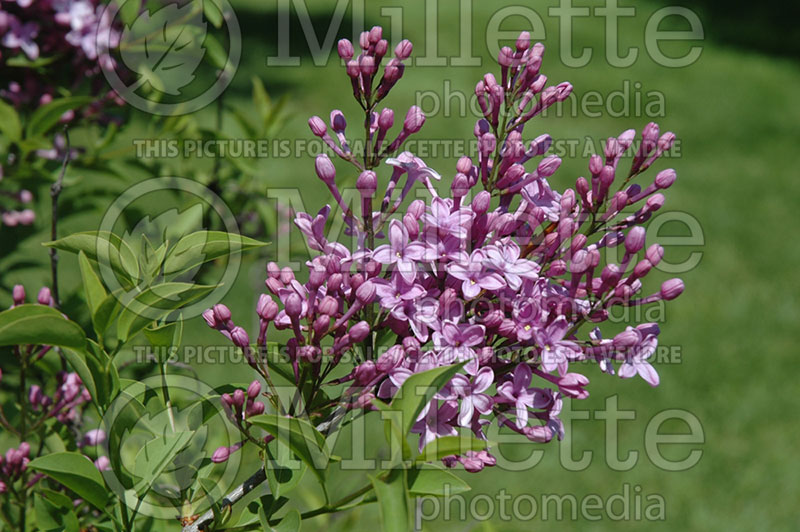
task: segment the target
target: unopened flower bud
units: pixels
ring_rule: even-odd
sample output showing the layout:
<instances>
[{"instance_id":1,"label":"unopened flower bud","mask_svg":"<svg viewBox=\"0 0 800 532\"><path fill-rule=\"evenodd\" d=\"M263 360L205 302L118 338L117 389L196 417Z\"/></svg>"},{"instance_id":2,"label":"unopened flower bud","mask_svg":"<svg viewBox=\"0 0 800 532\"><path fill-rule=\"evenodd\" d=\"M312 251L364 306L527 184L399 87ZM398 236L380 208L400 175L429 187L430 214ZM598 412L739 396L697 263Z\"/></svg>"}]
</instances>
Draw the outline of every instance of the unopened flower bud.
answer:
<instances>
[{"instance_id":1,"label":"unopened flower bud","mask_svg":"<svg viewBox=\"0 0 800 532\"><path fill-rule=\"evenodd\" d=\"M412 106L407 113L404 120L403 128L409 133L416 133L421 129L425 121L425 115L419 106Z\"/></svg>"},{"instance_id":2,"label":"unopened flower bud","mask_svg":"<svg viewBox=\"0 0 800 532\"><path fill-rule=\"evenodd\" d=\"M231 320L231 312L228 307L223 304L215 304L213 309L214 316L218 324L225 324Z\"/></svg>"},{"instance_id":3,"label":"unopened flower bud","mask_svg":"<svg viewBox=\"0 0 800 532\"><path fill-rule=\"evenodd\" d=\"M242 389L236 389L233 394L232 398L234 398L232 402L234 406L239 407L243 406L245 402L245 395Z\"/></svg>"},{"instance_id":4,"label":"unopened flower bud","mask_svg":"<svg viewBox=\"0 0 800 532\"><path fill-rule=\"evenodd\" d=\"M664 250L662 246L658 244L652 244L647 250L645 254L645 258L654 266L658 264L662 259L664 254Z\"/></svg>"},{"instance_id":5,"label":"unopened flower bud","mask_svg":"<svg viewBox=\"0 0 800 532\"><path fill-rule=\"evenodd\" d=\"M351 327L348 332L353 343L358 343L362 341L366 338L370 331L370 327L366 321L361 321Z\"/></svg>"},{"instance_id":6,"label":"unopened flower bud","mask_svg":"<svg viewBox=\"0 0 800 532\"><path fill-rule=\"evenodd\" d=\"M337 50L340 57L341 58L347 61L351 59L354 54L354 48L352 42L347 39L340 39L337 44Z\"/></svg>"},{"instance_id":7,"label":"unopened flower bud","mask_svg":"<svg viewBox=\"0 0 800 532\"><path fill-rule=\"evenodd\" d=\"M684 284L682 280L678 278L673 278L662 283L660 291L660 294L663 299L668 301L677 298L684 290Z\"/></svg>"},{"instance_id":8,"label":"unopened flower bud","mask_svg":"<svg viewBox=\"0 0 800 532\"><path fill-rule=\"evenodd\" d=\"M325 135L327 131L327 127L324 121L318 116L313 116L308 120L308 124L313 134L318 137L321 137Z\"/></svg>"},{"instance_id":9,"label":"unopened flower bud","mask_svg":"<svg viewBox=\"0 0 800 532\"><path fill-rule=\"evenodd\" d=\"M214 313L213 309L206 309L202 314L203 319L205 320L208 326L212 328L216 328L217 324Z\"/></svg>"},{"instance_id":10,"label":"unopened flower bud","mask_svg":"<svg viewBox=\"0 0 800 532\"><path fill-rule=\"evenodd\" d=\"M254 399L260 395L262 388L261 383L257 380L253 380L247 389L247 395L249 399Z\"/></svg>"},{"instance_id":11,"label":"unopened flower bud","mask_svg":"<svg viewBox=\"0 0 800 532\"><path fill-rule=\"evenodd\" d=\"M483 214L487 212L489 208L491 200L491 194L487 191L484 190L476 194L471 203L472 209L477 215Z\"/></svg>"},{"instance_id":12,"label":"unopened flower bud","mask_svg":"<svg viewBox=\"0 0 800 532\"><path fill-rule=\"evenodd\" d=\"M404 38L395 48L395 54L398 59L403 60L407 59L411 54L413 50L413 44L408 40Z\"/></svg>"},{"instance_id":13,"label":"unopened flower bud","mask_svg":"<svg viewBox=\"0 0 800 532\"><path fill-rule=\"evenodd\" d=\"M675 181L677 177L676 172L672 169L667 169L660 172L656 175L655 182L656 187L660 189L665 189L671 186Z\"/></svg>"},{"instance_id":14,"label":"unopened flower bud","mask_svg":"<svg viewBox=\"0 0 800 532\"><path fill-rule=\"evenodd\" d=\"M285 304L285 311L287 315L291 318L295 318L299 316L302 312L302 299L299 295L295 293L291 293L286 299Z\"/></svg>"},{"instance_id":15,"label":"unopened flower bud","mask_svg":"<svg viewBox=\"0 0 800 532\"><path fill-rule=\"evenodd\" d=\"M315 160L315 170L320 180L329 185L334 183L336 174L335 167L327 154L319 154Z\"/></svg>"},{"instance_id":16,"label":"unopened flower bud","mask_svg":"<svg viewBox=\"0 0 800 532\"><path fill-rule=\"evenodd\" d=\"M421 200L418 199L411 202L408 207L407 213L412 215L415 219L419 220L425 212L425 203Z\"/></svg>"},{"instance_id":17,"label":"unopened flower bud","mask_svg":"<svg viewBox=\"0 0 800 532\"><path fill-rule=\"evenodd\" d=\"M337 300L331 296L326 296L318 302L318 308L319 312L328 316L334 316L338 311L339 306Z\"/></svg>"},{"instance_id":18,"label":"unopened flower bud","mask_svg":"<svg viewBox=\"0 0 800 532\"><path fill-rule=\"evenodd\" d=\"M227 461L229 457L230 452L227 446L223 446L216 449L212 455L211 460L214 463L223 463Z\"/></svg>"},{"instance_id":19,"label":"unopened flower bud","mask_svg":"<svg viewBox=\"0 0 800 532\"><path fill-rule=\"evenodd\" d=\"M376 292L376 287L372 281L366 280L360 285L356 291L356 297L362 304L366 304L370 303L374 299Z\"/></svg>"},{"instance_id":20,"label":"unopened flower bud","mask_svg":"<svg viewBox=\"0 0 800 532\"><path fill-rule=\"evenodd\" d=\"M278 305L271 297L266 294L261 294L257 306L257 313L262 320L267 321L272 321L277 315L279 311Z\"/></svg>"},{"instance_id":21,"label":"unopened flower bud","mask_svg":"<svg viewBox=\"0 0 800 532\"><path fill-rule=\"evenodd\" d=\"M377 186L377 178L375 172L367 169L360 174L356 182L356 187L360 193L362 198L370 198L374 196Z\"/></svg>"},{"instance_id":22,"label":"unopened flower bud","mask_svg":"<svg viewBox=\"0 0 800 532\"><path fill-rule=\"evenodd\" d=\"M24 304L26 296L24 286L18 284L13 287L12 295L13 301L15 305L19 305Z\"/></svg>"},{"instance_id":23,"label":"unopened flower bud","mask_svg":"<svg viewBox=\"0 0 800 532\"><path fill-rule=\"evenodd\" d=\"M50 289L47 287L42 287L38 294L37 299L38 303L42 305L49 306L52 304L52 298Z\"/></svg>"},{"instance_id":24,"label":"unopened flower bud","mask_svg":"<svg viewBox=\"0 0 800 532\"><path fill-rule=\"evenodd\" d=\"M394 122L394 114L393 110L388 108L384 108L380 113L378 120L378 124L380 129L387 130L393 126Z\"/></svg>"},{"instance_id":25,"label":"unopened flower bud","mask_svg":"<svg viewBox=\"0 0 800 532\"><path fill-rule=\"evenodd\" d=\"M641 250L644 246L646 238L646 232L643 226L634 226L628 233L625 239L624 245L627 253L634 254Z\"/></svg>"},{"instance_id":26,"label":"unopened flower bud","mask_svg":"<svg viewBox=\"0 0 800 532\"><path fill-rule=\"evenodd\" d=\"M244 348L248 347L250 343L249 337L247 333L243 328L236 326L231 331L231 340L237 347Z\"/></svg>"}]
</instances>

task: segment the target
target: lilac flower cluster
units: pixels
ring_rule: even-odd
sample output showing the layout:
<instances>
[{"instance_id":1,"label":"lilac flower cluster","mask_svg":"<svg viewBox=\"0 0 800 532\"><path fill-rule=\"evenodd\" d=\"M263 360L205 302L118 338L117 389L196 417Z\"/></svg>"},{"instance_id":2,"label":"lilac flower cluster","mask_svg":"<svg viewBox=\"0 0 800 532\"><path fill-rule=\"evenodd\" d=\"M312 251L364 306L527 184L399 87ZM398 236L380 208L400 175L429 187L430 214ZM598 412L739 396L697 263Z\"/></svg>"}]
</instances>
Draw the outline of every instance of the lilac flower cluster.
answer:
<instances>
[{"instance_id":1,"label":"lilac flower cluster","mask_svg":"<svg viewBox=\"0 0 800 532\"><path fill-rule=\"evenodd\" d=\"M9 83L0 93L5 98L18 107L24 105L37 106L46 104L54 98L60 86L75 89L86 79L90 80L93 94L99 92L103 86L102 77L98 76L101 68L113 68L112 60L106 50L98 49L98 42L110 42L113 46L119 39L119 32L112 24L104 3L97 0L3 0L0 6L0 53L2 78ZM47 77L40 74L36 68L16 68L8 64L12 58L30 62L58 60L57 64L63 68L63 79L53 79L54 70L50 64ZM107 103L118 100L114 93L108 92L83 111L85 116L96 115ZM69 121L75 117L75 112L69 112L62 120Z\"/></svg>"},{"instance_id":2,"label":"lilac flower cluster","mask_svg":"<svg viewBox=\"0 0 800 532\"><path fill-rule=\"evenodd\" d=\"M638 374L651 385L658 385L659 376L648 360L657 347L659 328L654 322L628 328L606 339L596 325L586 336L578 334L583 324L607 322L612 306L632 307L675 298L684 290L680 279L667 280L656 292L644 295L642 280L661 260L665 251L657 243L645 248L645 223L664 203L663 191L675 182L674 170L662 170L646 187L632 182L672 146L675 136L650 123L638 139L633 129L607 140L603 153L590 157L587 177L578 177L573 188L556 192L547 181L561 165L561 158L547 153L553 139L544 133L526 144L522 137L527 122L571 93L570 83L547 86L547 77L540 72L544 48L523 31L514 48L504 47L499 54L500 80L487 73L474 88L484 117L475 123L478 157L458 159L448 195L442 196L432 182L442 177L411 152L398 152L406 139L420 130L426 118L418 107L410 108L396 137L387 143L394 120L394 111L375 107L401 77L413 45L402 41L377 77L388 48L380 27L361 34L358 58L350 41L341 40L338 47L357 101L365 110L366 151L360 159L350 149L343 112L333 110L329 126L319 116L309 119L310 130L358 174L352 200L337 184L335 165L325 153L317 157L314 168L341 211L352 245L327 239L325 231L332 208L326 205L314 216L300 212L294 220L315 255L308 263L308 280L301 283L290 269L268 264L266 287L281 303L265 293L258 301L258 346L265 346L269 325L292 334L286 345L298 386L351 383L343 397L359 408L371 408L375 400L389 401L412 374L461 362L462 368L421 413L411 431L419 435L419 448L442 436L455 435L461 427L485 439L484 428L493 421L535 442L546 442L565 433L559 417L564 398L587 398L588 377L570 369L573 364L596 360L603 372L628 378ZM251 350L248 333L232 323L229 309L219 304L205 314L207 322L244 350ZM496 462L486 449L444 459L449 467L459 463L473 473ZM356 365L346 377L325 381L347 352L355 352ZM383 160L391 169L382 198L378 199L376 169ZM424 186L431 198L406 202L416 182ZM619 169L626 154L632 157L629 171ZM267 379L269 369L250 361Z\"/></svg>"}]
</instances>

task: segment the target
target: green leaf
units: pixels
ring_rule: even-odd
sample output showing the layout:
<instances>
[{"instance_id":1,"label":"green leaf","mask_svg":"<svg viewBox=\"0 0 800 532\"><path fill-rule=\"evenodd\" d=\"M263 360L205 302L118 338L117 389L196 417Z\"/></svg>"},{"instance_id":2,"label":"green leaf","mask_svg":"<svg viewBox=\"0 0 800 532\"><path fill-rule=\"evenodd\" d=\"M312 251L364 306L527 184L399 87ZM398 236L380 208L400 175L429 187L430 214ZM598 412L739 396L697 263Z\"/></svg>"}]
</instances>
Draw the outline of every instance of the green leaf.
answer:
<instances>
[{"instance_id":1,"label":"green leaf","mask_svg":"<svg viewBox=\"0 0 800 532\"><path fill-rule=\"evenodd\" d=\"M457 455L461 455L469 451L478 451L486 449L490 445L487 441L475 438L469 435L463 435L461 436L447 436L435 439L423 448L421 453L416 459L417 462L431 462L439 460L447 456Z\"/></svg>"},{"instance_id":2,"label":"green leaf","mask_svg":"<svg viewBox=\"0 0 800 532\"><path fill-rule=\"evenodd\" d=\"M125 342L153 322L164 317L173 311L211 292L216 286L196 285L188 283L169 282L156 285L145 290L125 305L118 318L117 331L117 336L120 342Z\"/></svg>"},{"instance_id":3,"label":"green leaf","mask_svg":"<svg viewBox=\"0 0 800 532\"><path fill-rule=\"evenodd\" d=\"M182 316L175 321L155 327L144 328L144 333L151 345L156 349L156 353L159 363L163 364L168 357L170 348L176 348L181 345L183 330L183 321Z\"/></svg>"},{"instance_id":4,"label":"green leaf","mask_svg":"<svg viewBox=\"0 0 800 532\"><path fill-rule=\"evenodd\" d=\"M134 22L140 13L141 1L139 0L125 0L121 3L119 15L124 25L129 26Z\"/></svg>"},{"instance_id":5,"label":"green leaf","mask_svg":"<svg viewBox=\"0 0 800 532\"><path fill-rule=\"evenodd\" d=\"M108 499L108 491L98 470L88 458L76 452L62 452L45 455L35 459L28 464L29 468L44 473L71 490L98 509L103 510Z\"/></svg>"},{"instance_id":6,"label":"green leaf","mask_svg":"<svg viewBox=\"0 0 800 532\"><path fill-rule=\"evenodd\" d=\"M296 509L292 509L283 517L277 526L271 528L271 531L276 532L296 532L300 530L301 522L301 518L300 514Z\"/></svg>"},{"instance_id":7,"label":"green leaf","mask_svg":"<svg viewBox=\"0 0 800 532\"><path fill-rule=\"evenodd\" d=\"M330 460L330 455L325 438L315 427L305 420L273 414L263 414L249 419L251 423L262 428L288 447L310 468L324 488L326 468Z\"/></svg>"},{"instance_id":8,"label":"green leaf","mask_svg":"<svg viewBox=\"0 0 800 532\"><path fill-rule=\"evenodd\" d=\"M413 496L439 496L450 495L467 492L472 488L463 480L449 471L442 468L442 466L433 466L429 465L424 468L418 469L412 469L408 471L409 494ZM444 486L448 486L447 490Z\"/></svg>"},{"instance_id":9,"label":"green leaf","mask_svg":"<svg viewBox=\"0 0 800 532\"><path fill-rule=\"evenodd\" d=\"M169 252L164 265L165 274L187 271L206 262L225 256L267 245L267 244L244 236L218 231L198 231L185 236Z\"/></svg>"},{"instance_id":10,"label":"green leaf","mask_svg":"<svg viewBox=\"0 0 800 532\"><path fill-rule=\"evenodd\" d=\"M73 234L58 240L43 243L43 245L65 251L76 253L83 251L87 257L101 264L101 274L103 267L109 267L116 273L122 276L131 285L138 277L138 261L134 252L118 235L105 231L92 231Z\"/></svg>"},{"instance_id":11,"label":"green leaf","mask_svg":"<svg viewBox=\"0 0 800 532\"><path fill-rule=\"evenodd\" d=\"M267 458L265 461L265 470L270 491L275 498L285 495L297 486L304 475L308 467L304 462L293 460L290 450L280 441L276 439L276 444L282 447L278 452L273 454L269 447L267 449Z\"/></svg>"},{"instance_id":12,"label":"green leaf","mask_svg":"<svg viewBox=\"0 0 800 532\"><path fill-rule=\"evenodd\" d=\"M17 142L21 139L22 133L21 123L18 114L14 108L14 107L2 100L0 100L0 131L12 142Z\"/></svg>"},{"instance_id":13,"label":"green leaf","mask_svg":"<svg viewBox=\"0 0 800 532\"><path fill-rule=\"evenodd\" d=\"M67 496L48 490L43 490L66 498L68 505L58 504L64 502L63 499L55 498L56 502L48 496L40 492L34 499L34 514L36 518L36 529L45 532L80 532L79 524L76 516L71 507L71 502Z\"/></svg>"},{"instance_id":14,"label":"green leaf","mask_svg":"<svg viewBox=\"0 0 800 532\"><path fill-rule=\"evenodd\" d=\"M134 475L140 478L135 487L136 492L143 495L147 492L155 481L173 461L175 457L179 454L195 434L191 431L179 431L154 438L145 444L136 456L134 464Z\"/></svg>"},{"instance_id":15,"label":"green leaf","mask_svg":"<svg viewBox=\"0 0 800 532\"><path fill-rule=\"evenodd\" d=\"M146 408L128 389L119 393L104 417L104 429L108 438L108 456L113 473L122 482L126 488L130 488L132 484L130 476L122 466L121 447L125 440L131 433L142 419L147 419Z\"/></svg>"},{"instance_id":16,"label":"green leaf","mask_svg":"<svg viewBox=\"0 0 800 532\"><path fill-rule=\"evenodd\" d=\"M59 312L53 308L47 306L35 304L24 304L0 313L0 346L19 345L50 345L80 349L85 349L86 339L84 332L79 325L67 319Z\"/></svg>"},{"instance_id":17,"label":"green leaf","mask_svg":"<svg viewBox=\"0 0 800 532\"><path fill-rule=\"evenodd\" d=\"M410 509L409 494L407 486L406 469L393 469L386 479L370 476L379 504L383 532L405 532L412 529L411 522L409 515Z\"/></svg>"},{"instance_id":18,"label":"green leaf","mask_svg":"<svg viewBox=\"0 0 800 532\"><path fill-rule=\"evenodd\" d=\"M212 34L210 33L206 36L205 45L207 53L207 59L215 68L222 69L225 67L228 60L228 55L224 47L220 44L219 40ZM205 0L204 4L212 3L209 0Z\"/></svg>"},{"instance_id":19,"label":"green leaf","mask_svg":"<svg viewBox=\"0 0 800 532\"><path fill-rule=\"evenodd\" d=\"M56 99L45 105L37 109L31 116L26 128L26 135L28 138L42 135L48 132L51 128L57 124L64 113L90 103L92 98L84 96L70 97Z\"/></svg>"},{"instance_id":20,"label":"green leaf","mask_svg":"<svg viewBox=\"0 0 800 532\"><path fill-rule=\"evenodd\" d=\"M107 295L106 291L103 285L91 264L85 253L82 250L78 252L78 258L84 292L92 315L95 313L105 299Z\"/></svg>"},{"instance_id":21,"label":"green leaf","mask_svg":"<svg viewBox=\"0 0 800 532\"><path fill-rule=\"evenodd\" d=\"M119 290L114 293L108 295L101 303L97 309L92 315L92 319L96 332L104 333L120 312L122 308L119 300L121 291Z\"/></svg>"},{"instance_id":22,"label":"green leaf","mask_svg":"<svg viewBox=\"0 0 800 532\"><path fill-rule=\"evenodd\" d=\"M216 28L221 28L223 20L223 16L222 11L215 1L216 0L203 0L203 10L206 17Z\"/></svg>"}]
</instances>

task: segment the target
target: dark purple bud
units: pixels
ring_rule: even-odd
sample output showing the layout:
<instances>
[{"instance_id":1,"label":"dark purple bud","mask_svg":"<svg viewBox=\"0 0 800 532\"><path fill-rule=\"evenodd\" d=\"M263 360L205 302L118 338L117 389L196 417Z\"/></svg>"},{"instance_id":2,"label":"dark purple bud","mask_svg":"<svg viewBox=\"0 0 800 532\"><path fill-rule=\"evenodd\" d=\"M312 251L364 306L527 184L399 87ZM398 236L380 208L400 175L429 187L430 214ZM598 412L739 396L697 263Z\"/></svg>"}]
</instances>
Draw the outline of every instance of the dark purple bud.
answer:
<instances>
[{"instance_id":1,"label":"dark purple bud","mask_svg":"<svg viewBox=\"0 0 800 532\"><path fill-rule=\"evenodd\" d=\"M344 132L346 128L347 124L346 119L344 115L341 110L336 109L336 110L331 111L330 118L331 127L336 133Z\"/></svg>"},{"instance_id":2,"label":"dark purple bud","mask_svg":"<svg viewBox=\"0 0 800 532\"><path fill-rule=\"evenodd\" d=\"M265 405L260 402L253 402L248 406L246 410L245 417L249 417L259 415L264 413L265 409Z\"/></svg>"},{"instance_id":3,"label":"dark purple bud","mask_svg":"<svg viewBox=\"0 0 800 532\"><path fill-rule=\"evenodd\" d=\"M320 337L327 333L330 326L330 315L326 314L321 314L313 321L313 328L315 336Z\"/></svg>"},{"instance_id":4,"label":"dark purple bud","mask_svg":"<svg viewBox=\"0 0 800 532\"><path fill-rule=\"evenodd\" d=\"M602 159L599 155L595 155L590 156L589 169L592 175L598 175L603 169L604 164Z\"/></svg>"},{"instance_id":5,"label":"dark purple bud","mask_svg":"<svg viewBox=\"0 0 800 532\"><path fill-rule=\"evenodd\" d=\"M404 356L404 351L401 345L395 345L391 347L383 354L379 357L376 363L376 368L379 373L387 373L401 364Z\"/></svg>"},{"instance_id":6,"label":"dark purple bud","mask_svg":"<svg viewBox=\"0 0 800 532\"><path fill-rule=\"evenodd\" d=\"M665 197L659 193L651 196L646 200L645 205L648 211L656 211L660 209L663 205L665 201Z\"/></svg>"},{"instance_id":7,"label":"dark purple bud","mask_svg":"<svg viewBox=\"0 0 800 532\"><path fill-rule=\"evenodd\" d=\"M665 300L671 300L677 298L684 290L684 284L682 280L678 278L674 278L664 282L661 286L660 293L661 297Z\"/></svg>"},{"instance_id":8,"label":"dark purple bud","mask_svg":"<svg viewBox=\"0 0 800 532\"><path fill-rule=\"evenodd\" d=\"M32 385L29 390L28 399L31 405L35 407L39 405L42 399L42 392L40 386L36 385Z\"/></svg>"},{"instance_id":9,"label":"dark purple bud","mask_svg":"<svg viewBox=\"0 0 800 532\"><path fill-rule=\"evenodd\" d=\"M231 395L227 393L223 393L221 397L222 404L228 407L232 407L234 405L234 401Z\"/></svg>"},{"instance_id":10,"label":"dark purple bud","mask_svg":"<svg viewBox=\"0 0 800 532\"><path fill-rule=\"evenodd\" d=\"M245 395L243 390L238 389L234 391L232 398L232 402L235 407L240 407L244 405L245 401Z\"/></svg>"},{"instance_id":11,"label":"dark purple bud","mask_svg":"<svg viewBox=\"0 0 800 532\"><path fill-rule=\"evenodd\" d=\"M498 63L503 67L508 67L512 65L514 52L510 47L504 46L506 47L501 48L498 54Z\"/></svg>"},{"instance_id":12,"label":"dark purple bud","mask_svg":"<svg viewBox=\"0 0 800 532\"><path fill-rule=\"evenodd\" d=\"M327 282L328 292L335 292L339 290L343 282L343 275L340 273L332 273Z\"/></svg>"},{"instance_id":13,"label":"dark purple bud","mask_svg":"<svg viewBox=\"0 0 800 532\"><path fill-rule=\"evenodd\" d=\"M367 360L355 368L354 373L355 382L360 385L365 385L370 383L374 379L377 373L374 361Z\"/></svg>"},{"instance_id":14,"label":"dark purple bud","mask_svg":"<svg viewBox=\"0 0 800 532\"><path fill-rule=\"evenodd\" d=\"M469 179L465 174L459 173L455 175L451 185L451 190L453 197L459 198L465 196L469 191Z\"/></svg>"},{"instance_id":15,"label":"dark purple bud","mask_svg":"<svg viewBox=\"0 0 800 532\"><path fill-rule=\"evenodd\" d=\"M324 284L327 279L327 274L326 270L319 268L312 268L309 274L308 287L315 290Z\"/></svg>"},{"instance_id":16,"label":"dark purple bud","mask_svg":"<svg viewBox=\"0 0 800 532\"><path fill-rule=\"evenodd\" d=\"M384 39L380 39L375 45L375 54L377 58L381 58L385 56L388 50L389 42Z\"/></svg>"}]
</instances>

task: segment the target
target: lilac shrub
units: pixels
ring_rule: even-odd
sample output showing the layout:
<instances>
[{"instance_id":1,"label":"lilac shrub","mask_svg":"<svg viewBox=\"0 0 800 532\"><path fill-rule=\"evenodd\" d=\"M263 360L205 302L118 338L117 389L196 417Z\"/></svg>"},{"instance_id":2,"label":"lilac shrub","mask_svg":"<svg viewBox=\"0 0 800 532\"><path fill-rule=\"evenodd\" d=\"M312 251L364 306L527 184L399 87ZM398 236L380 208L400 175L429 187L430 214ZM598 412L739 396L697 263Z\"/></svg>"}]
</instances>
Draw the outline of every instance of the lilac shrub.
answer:
<instances>
[{"instance_id":1,"label":"lilac shrub","mask_svg":"<svg viewBox=\"0 0 800 532\"><path fill-rule=\"evenodd\" d=\"M358 175L353 196L337 184L337 170L327 154L317 156L314 170L333 198L334 208L327 204L315 215L299 212L295 221L315 255L307 262L308 276L304 283L290 269L268 264L265 294L258 301L257 349L265 348L272 329L288 331L287 352L297 387L312 389L308 402L313 408L315 394L328 385L348 383L339 400L357 409L375 409L392 400L407 379L426 370L459 364L459 369L422 410L410 431L419 435L419 447L466 429L484 441L486 427L494 422L540 444L565 435L560 416L563 400L587 398L586 362L596 362L604 373L625 379L638 376L654 387L660 379L650 360L658 344L658 324L644 323L605 338L600 329L613 307L634 307L676 298L685 288L679 279L668 280L654 293L643 292L643 280L660 262L665 251L658 243L646 247L646 223L665 202L664 191L676 181L674 169L660 170L649 183L634 183L672 146L675 135L650 122L638 136L633 128L606 140L603 153L590 157L587 177L577 177L574 187L556 191L547 181L561 166L561 158L547 153L553 140L546 133L525 141L525 126L546 109L568 98L573 88L568 82L551 85L541 70L544 46L521 33L514 49L505 46L499 53L500 77L487 73L474 87L483 116L474 126L478 156L458 159L447 195L437 190L443 176L402 146L426 121L421 108L412 105L394 134L395 111L377 106L402 77L413 46L406 39L396 47L392 58L379 26L361 35L359 56L346 38L337 43L355 99L364 110L364 153L355 154L343 112L332 110L329 123L316 115L308 121L312 132ZM206 322L248 353L250 364L269 382L270 364L254 356L250 335L234 322L226 306L219 304L205 313ZM443 457L443 463L475 472L496 463L489 448ZM350 242L330 241L325 232L334 209L341 213ZM252 407L251 393L223 399L242 425ZM416 184L424 188L427 199L410 199ZM353 368L331 374L344 360L354 361ZM629 169L621 168L625 156L631 156Z\"/></svg>"}]
</instances>

